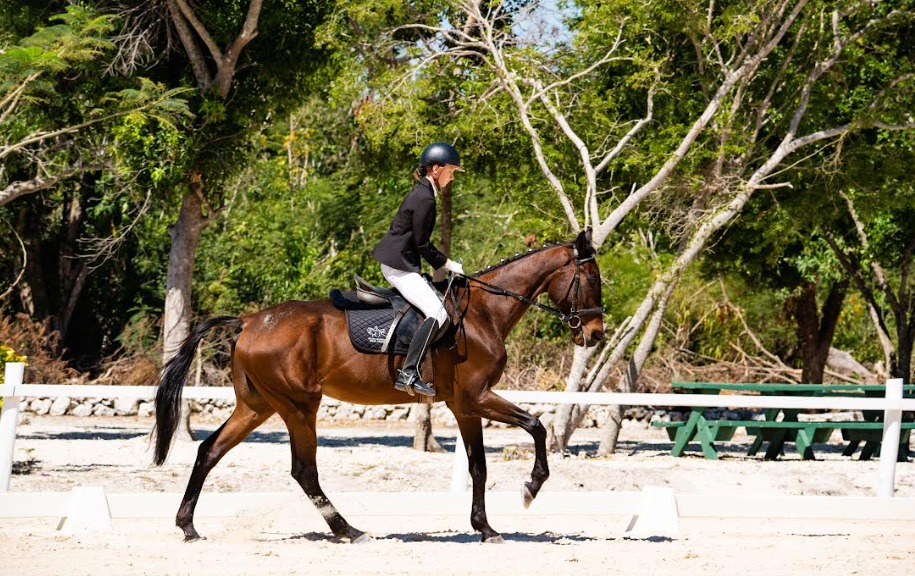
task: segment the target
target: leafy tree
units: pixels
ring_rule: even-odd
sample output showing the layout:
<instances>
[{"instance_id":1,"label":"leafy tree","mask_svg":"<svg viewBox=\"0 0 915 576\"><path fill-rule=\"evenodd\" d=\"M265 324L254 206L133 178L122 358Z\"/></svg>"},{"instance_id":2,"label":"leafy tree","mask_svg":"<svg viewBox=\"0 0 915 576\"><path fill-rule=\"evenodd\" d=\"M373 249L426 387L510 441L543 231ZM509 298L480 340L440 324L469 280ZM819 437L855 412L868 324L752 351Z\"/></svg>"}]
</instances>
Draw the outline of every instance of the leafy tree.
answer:
<instances>
[{"instance_id":1,"label":"leafy tree","mask_svg":"<svg viewBox=\"0 0 915 576\"><path fill-rule=\"evenodd\" d=\"M98 352L119 330L118 312L109 315L91 314L99 296L110 304L112 299L96 281L112 289L118 284L107 275L97 279L92 273L104 267L116 279L124 278L125 260L114 259L116 246L129 236L139 215L147 209L176 158L177 129L190 115L180 90L169 90L144 78L114 78L102 73L114 48L110 39L116 20L81 5L60 4L61 13L44 20L48 6L3 6L5 50L0 51L0 136L0 218L12 220L13 236L2 236L3 254L0 267L18 281L4 291L3 297L16 296L15 306L42 320L51 316L51 326L63 335L61 342L77 354L90 353L97 358ZM75 317L80 317L77 334L69 334ZM87 311L79 311L83 301Z\"/></svg>"},{"instance_id":2,"label":"leafy tree","mask_svg":"<svg viewBox=\"0 0 915 576\"><path fill-rule=\"evenodd\" d=\"M915 213L915 189L908 170L914 159L912 134L905 133L896 135L868 134L846 144L846 153L851 168L830 183L836 201L831 206L835 220L824 228L824 237L853 283L868 304L884 352L889 375L911 381L912 355L915 342L915 302L910 274L915 250L915 238L909 225Z\"/></svg>"}]
</instances>

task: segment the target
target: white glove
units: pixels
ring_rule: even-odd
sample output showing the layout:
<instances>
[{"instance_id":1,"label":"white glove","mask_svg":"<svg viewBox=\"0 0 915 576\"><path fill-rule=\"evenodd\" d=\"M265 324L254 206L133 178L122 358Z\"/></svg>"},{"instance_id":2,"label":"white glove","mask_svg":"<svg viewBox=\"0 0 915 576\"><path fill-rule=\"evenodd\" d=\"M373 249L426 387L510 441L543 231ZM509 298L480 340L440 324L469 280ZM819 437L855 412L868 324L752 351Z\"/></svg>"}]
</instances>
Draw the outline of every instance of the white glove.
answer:
<instances>
[{"instance_id":1,"label":"white glove","mask_svg":"<svg viewBox=\"0 0 915 576\"><path fill-rule=\"evenodd\" d=\"M457 274L462 275L464 274L463 268L461 263L448 259L443 267L447 271Z\"/></svg>"}]
</instances>

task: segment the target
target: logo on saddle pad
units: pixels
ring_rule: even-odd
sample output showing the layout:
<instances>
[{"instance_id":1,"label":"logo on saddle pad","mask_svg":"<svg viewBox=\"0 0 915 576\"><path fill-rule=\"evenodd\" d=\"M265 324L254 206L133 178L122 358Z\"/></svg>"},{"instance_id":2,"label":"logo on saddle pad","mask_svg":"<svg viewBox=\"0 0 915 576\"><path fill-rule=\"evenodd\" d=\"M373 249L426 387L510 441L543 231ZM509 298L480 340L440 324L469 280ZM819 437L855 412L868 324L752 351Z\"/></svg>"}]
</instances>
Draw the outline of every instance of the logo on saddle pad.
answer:
<instances>
[{"instance_id":1,"label":"logo on saddle pad","mask_svg":"<svg viewBox=\"0 0 915 576\"><path fill-rule=\"evenodd\" d=\"M387 330L376 325L365 328L368 334L368 341L372 343L379 344L383 344L385 341Z\"/></svg>"}]
</instances>

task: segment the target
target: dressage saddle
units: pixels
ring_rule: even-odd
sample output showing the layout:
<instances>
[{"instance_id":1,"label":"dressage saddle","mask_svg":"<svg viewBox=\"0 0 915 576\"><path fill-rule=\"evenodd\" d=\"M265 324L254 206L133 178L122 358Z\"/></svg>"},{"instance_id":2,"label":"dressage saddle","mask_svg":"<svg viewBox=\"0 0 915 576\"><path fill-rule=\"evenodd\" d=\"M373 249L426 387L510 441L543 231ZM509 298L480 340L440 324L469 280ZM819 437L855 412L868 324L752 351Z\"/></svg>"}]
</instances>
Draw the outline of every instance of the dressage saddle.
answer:
<instances>
[{"instance_id":1,"label":"dressage saddle","mask_svg":"<svg viewBox=\"0 0 915 576\"><path fill-rule=\"evenodd\" d=\"M360 352L372 354L406 354L413 335L424 318L423 314L411 304L395 289L374 286L357 275L354 275L356 291L350 291L331 289L329 298L336 307L346 312L349 336L354 347ZM448 331L442 328L433 338L433 342L441 338ZM440 297L442 293L436 290Z\"/></svg>"}]
</instances>

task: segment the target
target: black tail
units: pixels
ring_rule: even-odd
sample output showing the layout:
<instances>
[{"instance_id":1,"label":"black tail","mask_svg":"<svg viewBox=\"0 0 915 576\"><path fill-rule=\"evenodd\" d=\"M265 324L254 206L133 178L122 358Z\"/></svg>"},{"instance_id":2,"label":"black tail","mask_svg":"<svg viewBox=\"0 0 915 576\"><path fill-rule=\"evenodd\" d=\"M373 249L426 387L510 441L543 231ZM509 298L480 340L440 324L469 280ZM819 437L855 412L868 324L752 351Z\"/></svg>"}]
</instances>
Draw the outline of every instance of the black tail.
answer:
<instances>
[{"instance_id":1,"label":"black tail","mask_svg":"<svg viewBox=\"0 0 915 576\"><path fill-rule=\"evenodd\" d=\"M232 327L236 332L241 330L243 323L241 318L224 316L209 319L197 325L181 345L177 353L165 363L160 373L159 382L156 397L156 416L154 464L158 466L163 464L169 452L180 418L183 386L190 368L196 349L205 333L217 326L224 325Z\"/></svg>"}]
</instances>

